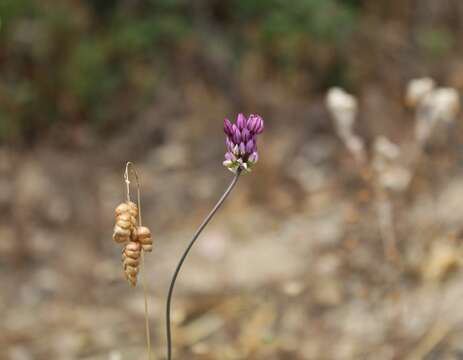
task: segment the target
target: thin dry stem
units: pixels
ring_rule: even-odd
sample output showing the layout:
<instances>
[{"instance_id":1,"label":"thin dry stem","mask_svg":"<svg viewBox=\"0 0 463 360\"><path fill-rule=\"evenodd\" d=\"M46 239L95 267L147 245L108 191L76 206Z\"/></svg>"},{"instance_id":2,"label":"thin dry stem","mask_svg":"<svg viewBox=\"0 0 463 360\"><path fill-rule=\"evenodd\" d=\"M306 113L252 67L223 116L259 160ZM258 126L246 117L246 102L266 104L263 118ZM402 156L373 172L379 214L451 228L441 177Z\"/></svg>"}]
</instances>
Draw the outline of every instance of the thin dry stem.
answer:
<instances>
[{"instance_id":1,"label":"thin dry stem","mask_svg":"<svg viewBox=\"0 0 463 360\"><path fill-rule=\"evenodd\" d=\"M452 327L447 323L442 321L438 321L432 328L429 332L416 347L411 354L407 356L406 360L420 360L425 358L439 343L445 339L451 331Z\"/></svg>"},{"instance_id":2,"label":"thin dry stem","mask_svg":"<svg viewBox=\"0 0 463 360\"><path fill-rule=\"evenodd\" d=\"M141 258L142 260L142 283L144 295L144 308L145 324L146 338L147 344L148 360L152 359L151 341L150 330L149 317L148 300L148 296L147 285L144 254L144 251L142 250Z\"/></svg>"},{"instance_id":3,"label":"thin dry stem","mask_svg":"<svg viewBox=\"0 0 463 360\"><path fill-rule=\"evenodd\" d=\"M375 202L376 200L377 213L380 235L382 239L384 252L386 258L392 261L395 261L399 259L399 252L397 248L397 238L394 223L394 212L393 205L386 190L380 186L376 186Z\"/></svg>"}]
</instances>

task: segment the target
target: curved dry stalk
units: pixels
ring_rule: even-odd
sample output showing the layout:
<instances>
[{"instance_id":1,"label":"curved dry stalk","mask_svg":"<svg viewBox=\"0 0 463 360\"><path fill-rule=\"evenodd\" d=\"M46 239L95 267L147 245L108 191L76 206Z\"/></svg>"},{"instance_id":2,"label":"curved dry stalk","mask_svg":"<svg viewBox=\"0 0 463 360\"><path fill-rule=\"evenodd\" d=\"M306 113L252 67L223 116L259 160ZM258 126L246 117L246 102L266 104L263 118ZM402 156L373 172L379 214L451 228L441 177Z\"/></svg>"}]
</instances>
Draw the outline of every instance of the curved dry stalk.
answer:
<instances>
[{"instance_id":1,"label":"curved dry stalk","mask_svg":"<svg viewBox=\"0 0 463 360\"><path fill-rule=\"evenodd\" d=\"M214 207L197 230L190 241L190 242L180 259L173 276L170 284L167 298L166 307L166 323L167 345L167 359L170 360L172 359L172 345L171 322L171 305L173 293L176 281L182 266L188 255L191 249L201 233L208 224L213 217L224 202L233 189L237 182L242 171L238 169L232 181Z\"/></svg>"}]
</instances>

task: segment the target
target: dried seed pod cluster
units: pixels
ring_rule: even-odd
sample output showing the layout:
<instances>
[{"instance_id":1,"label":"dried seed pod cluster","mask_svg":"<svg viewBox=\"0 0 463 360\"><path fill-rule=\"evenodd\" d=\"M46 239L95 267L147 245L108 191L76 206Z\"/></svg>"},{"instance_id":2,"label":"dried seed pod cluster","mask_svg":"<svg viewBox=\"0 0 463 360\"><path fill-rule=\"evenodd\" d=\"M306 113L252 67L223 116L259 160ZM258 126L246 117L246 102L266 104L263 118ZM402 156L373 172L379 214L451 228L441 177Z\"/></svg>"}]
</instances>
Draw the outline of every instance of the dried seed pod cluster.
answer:
<instances>
[{"instance_id":1,"label":"dried seed pod cluster","mask_svg":"<svg viewBox=\"0 0 463 360\"><path fill-rule=\"evenodd\" d=\"M136 286L137 282L137 276L139 271L140 263L141 251L151 252L153 245L151 231L146 226L137 226L137 221L139 213L138 207L135 203L128 201L117 206L115 213L115 224L113 236L113 240L117 243L124 245L122 256L123 267L126 278L132 286Z\"/></svg>"},{"instance_id":2,"label":"dried seed pod cluster","mask_svg":"<svg viewBox=\"0 0 463 360\"><path fill-rule=\"evenodd\" d=\"M147 252L151 252L153 247L153 242L151 232L147 227L143 226L139 226L137 229L137 237L142 247L143 251Z\"/></svg>"},{"instance_id":3,"label":"dried seed pod cluster","mask_svg":"<svg viewBox=\"0 0 463 360\"><path fill-rule=\"evenodd\" d=\"M116 242L122 244L126 243L131 240L132 233L136 227L137 223L138 209L135 203L131 202L127 202L119 204L115 211L116 223L114 228L113 239Z\"/></svg>"},{"instance_id":4,"label":"dried seed pod cluster","mask_svg":"<svg viewBox=\"0 0 463 360\"><path fill-rule=\"evenodd\" d=\"M131 241L123 248L122 258L124 271L126 278L132 286L136 286L137 282L137 277L139 270L141 251L141 244L136 241Z\"/></svg>"}]
</instances>

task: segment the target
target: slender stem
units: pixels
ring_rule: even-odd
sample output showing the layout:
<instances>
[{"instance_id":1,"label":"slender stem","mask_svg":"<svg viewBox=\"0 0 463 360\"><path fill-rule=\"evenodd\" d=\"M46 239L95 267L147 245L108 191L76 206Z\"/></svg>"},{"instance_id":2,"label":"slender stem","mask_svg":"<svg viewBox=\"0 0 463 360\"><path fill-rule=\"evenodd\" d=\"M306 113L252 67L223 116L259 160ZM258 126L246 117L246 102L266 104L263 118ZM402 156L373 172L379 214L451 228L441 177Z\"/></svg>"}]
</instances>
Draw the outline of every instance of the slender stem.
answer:
<instances>
[{"instance_id":1,"label":"slender stem","mask_svg":"<svg viewBox=\"0 0 463 360\"><path fill-rule=\"evenodd\" d=\"M172 346L171 323L171 302L175 284L179 273L183 264L186 259L188 254L201 233L208 224L218 210L224 202L233 189L237 182L241 172L242 171L238 170L232 181L214 207L197 230L193 236L188 246L184 252L177 266L171 281L167 298L166 307L166 317L167 351L167 359L170 360L172 359Z\"/></svg>"},{"instance_id":2,"label":"slender stem","mask_svg":"<svg viewBox=\"0 0 463 360\"><path fill-rule=\"evenodd\" d=\"M144 255L144 251L143 249L141 254L142 264L142 280L143 284L144 302L144 306L145 326L145 330L147 346L148 360L152 359L151 341L150 330L149 317L148 300L148 296L146 276L145 259Z\"/></svg>"}]
</instances>

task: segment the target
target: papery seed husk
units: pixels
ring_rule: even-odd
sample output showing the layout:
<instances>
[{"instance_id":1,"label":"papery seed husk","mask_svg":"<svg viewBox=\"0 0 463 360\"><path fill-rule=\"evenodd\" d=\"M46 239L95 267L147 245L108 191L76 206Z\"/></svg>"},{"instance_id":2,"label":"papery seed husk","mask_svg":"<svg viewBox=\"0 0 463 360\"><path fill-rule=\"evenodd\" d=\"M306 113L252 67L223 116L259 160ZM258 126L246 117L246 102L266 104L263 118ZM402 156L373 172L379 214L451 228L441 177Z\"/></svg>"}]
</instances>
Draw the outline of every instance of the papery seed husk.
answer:
<instances>
[{"instance_id":1,"label":"papery seed husk","mask_svg":"<svg viewBox=\"0 0 463 360\"><path fill-rule=\"evenodd\" d=\"M138 259L140 256L140 251L134 251L126 250L125 253L126 256L131 258Z\"/></svg>"},{"instance_id":2,"label":"papery seed husk","mask_svg":"<svg viewBox=\"0 0 463 360\"><path fill-rule=\"evenodd\" d=\"M122 244L130 241L130 237L127 236L123 234L118 233L114 233L113 236L113 240L117 243Z\"/></svg>"},{"instance_id":3,"label":"papery seed husk","mask_svg":"<svg viewBox=\"0 0 463 360\"><path fill-rule=\"evenodd\" d=\"M128 257L130 257L136 259L140 257L141 251L141 246L140 249L135 250L131 250L126 248L124 252L124 254ZM129 244L131 243L130 241Z\"/></svg>"},{"instance_id":4,"label":"papery seed husk","mask_svg":"<svg viewBox=\"0 0 463 360\"><path fill-rule=\"evenodd\" d=\"M151 236L147 237L142 237L138 236L138 241L142 244L140 245L147 244L151 244L153 243L152 238Z\"/></svg>"},{"instance_id":5,"label":"papery seed husk","mask_svg":"<svg viewBox=\"0 0 463 360\"><path fill-rule=\"evenodd\" d=\"M123 234L121 234L116 232L114 233L113 234L113 240L118 243L124 243L129 241L130 239L129 237Z\"/></svg>"},{"instance_id":6,"label":"papery seed husk","mask_svg":"<svg viewBox=\"0 0 463 360\"><path fill-rule=\"evenodd\" d=\"M135 281L136 283L137 275L133 275L129 273L126 272L124 268L124 274L126 279L130 282L131 279Z\"/></svg>"},{"instance_id":7,"label":"papery seed husk","mask_svg":"<svg viewBox=\"0 0 463 360\"><path fill-rule=\"evenodd\" d=\"M152 252L153 246L152 244L143 244L142 247L143 251L148 252Z\"/></svg>"},{"instance_id":8,"label":"papery seed husk","mask_svg":"<svg viewBox=\"0 0 463 360\"><path fill-rule=\"evenodd\" d=\"M132 202L128 202L129 209L130 215L131 215L136 218L138 215L138 208L136 204Z\"/></svg>"},{"instance_id":9,"label":"papery seed husk","mask_svg":"<svg viewBox=\"0 0 463 360\"><path fill-rule=\"evenodd\" d=\"M138 228L139 234L143 236L150 235L151 233L150 229L148 227L144 226L139 226Z\"/></svg>"},{"instance_id":10,"label":"papery seed husk","mask_svg":"<svg viewBox=\"0 0 463 360\"><path fill-rule=\"evenodd\" d=\"M121 228L124 229L130 229L134 226L133 225L130 221L117 220L116 225Z\"/></svg>"},{"instance_id":11,"label":"papery seed husk","mask_svg":"<svg viewBox=\"0 0 463 360\"><path fill-rule=\"evenodd\" d=\"M148 227L140 226L137 228L138 240L142 246L143 250L147 252L151 252L152 250L152 246L153 242L151 234L151 232Z\"/></svg>"},{"instance_id":12,"label":"papery seed husk","mask_svg":"<svg viewBox=\"0 0 463 360\"><path fill-rule=\"evenodd\" d=\"M133 225L132 221L118 220L116 220L116 225L123 229L130 229L130 230L134 228L134 223Z\"/></svg>"},{"instance_id":13,"label":"papery seed husk","mask_svg":"<svg viewBox=\"0 0 463 360\"><path fill-rule=\"evenodd\" d=\"M131 234L130 239L131 237L131 241L136 242L138 242L138 235L137 228L135 227L133 228L132 229Z\"/></svg>"},{"instance_id":14,"label":"papery seed husk","mask_svg":"<svg viewBox=\"0 0 463 360\"><path fill-rule=\"evenodd\" d=\"M123 261L123 263L124 267L128 266L132 266L137 267L139 264L139 259L135 259L130 257L126 257Z\"/></svg>"},{"instance_id":15,"label":"papery seed husk","mask_svg":"<svg viewBox=\"0 0 463 360\"><path fill-rule=\"evenodd\" d=\"M125 271L128 275L137 275L138 273L138 267L130 266L126 266Z\"/></svg>"},{"instance_id":16,"label":"papery seed husk","mask_svg":"<svg viewBox=\"0 0 463 360\"><path fill-rule=\"evenodd\" d=\"M144 239L150 239L151 237L151 233L150 229L145 226L141 226L137 227L138 240L142 243Z\"/></svg>"},{"instance_id":17,"label":"papery seed husk","mask_svg":"<svg viewBox=\"0 0 463 360\"><path fill-rule=\"evenodd\" d=\"M141 247L140 243L134 241L130 241L125 247L124 252L125 256L130 257L136 259L139 257L140 257L141 251Z\"/></svg>"},{"instance_id":18,"label":"papery seed husk","mask_svg":"<svg viewBox=\"0 0 463 360\"><path fill-rule=\"evenodd\" d=\"M114 233L113 236L113 241L114 241L119 244L123 244L130 241L130 238L124 235L118 234L119 233Z\"/></svg>"},{"instance_id":19,"label":"papery seed husk","mask_svg":"<svg viewBox=\"0 0 463 360\"><path fill-rule=\"evenodd\" d=\"M126 203L122 203L118 205L115 210L115 215L116 217L120 215L125 213L129 213L131 209L130 205Z\"/></svg>"},{"instance_id":20,"label":"papery seed husk","mask_svg":"<svg viewBox=\"0 0 463 360\"><path fill-rule=\"evenodd\" d=\"M145 238L141 243L140 241L143 250L146 251L150 252L151 251L153 246L153 242L151 238Z\"/></svg>"},{"instance_id":21,"label":"papery seed husk","mask_svg":"<svg viewBox=\"0 0 463 360\"><path fill-rule=\"evenodd\" d=\"M132 215L130 213L130 209L126 210L128 211L123 212L116 216L116 220L119 220L130 221Z\"/></svg>"},{"instance_id":22,"label":"papery seed husk","mask_svg":"<svg viewBox=\"0 0 463 360\"><path fill-rule=\"evenodd\" d=\"M114 227L114 233L124 234L125 235L130 236L131 232L130 229L126 229L122 227L117 224Z\"/></svg>"},{"instance_id":23,"label":"papery seed husk","mask_svg":"<svg viewBox=\"0 0 463 360\"><path fill-rule=\"evenodd\" d=\"M137 277L135 276L128 276L127 279L131 285L131 286L135 287L137 283Z\"/></svg>"},{"instance_id":24,"label":"papery seed husk","mask_svg":"<svg viewBox=\"0 0 463 360\"><path fill-rule=\"evenodd\" d=\"M130 210L129 208L129 210L120 214L116 216L116 225L124 229L131 229L136 227L137 221L135 216L131 215Z\"/></svg>"},{"instance_id":25,"label":"papery seed husk","mask_svg":"<svg viewBox=\"0 0 463 360\"><path fill-rule=\"evenodd\" d=\"M140 251L140 244L137 242L132 241L126 245L126 251Z\"/></svg>"},{"instance_id":26,"label":"papery seed husk","mask_svg":"<svg viewBox=\"0 0 463 360\"><path fill-rule=\"evenodd\" d=\"M152 238L151 237L148 237L144 238L139 238L140 243L142 246L146 244L153 244Z\"/></svg>"}]
</instances>

